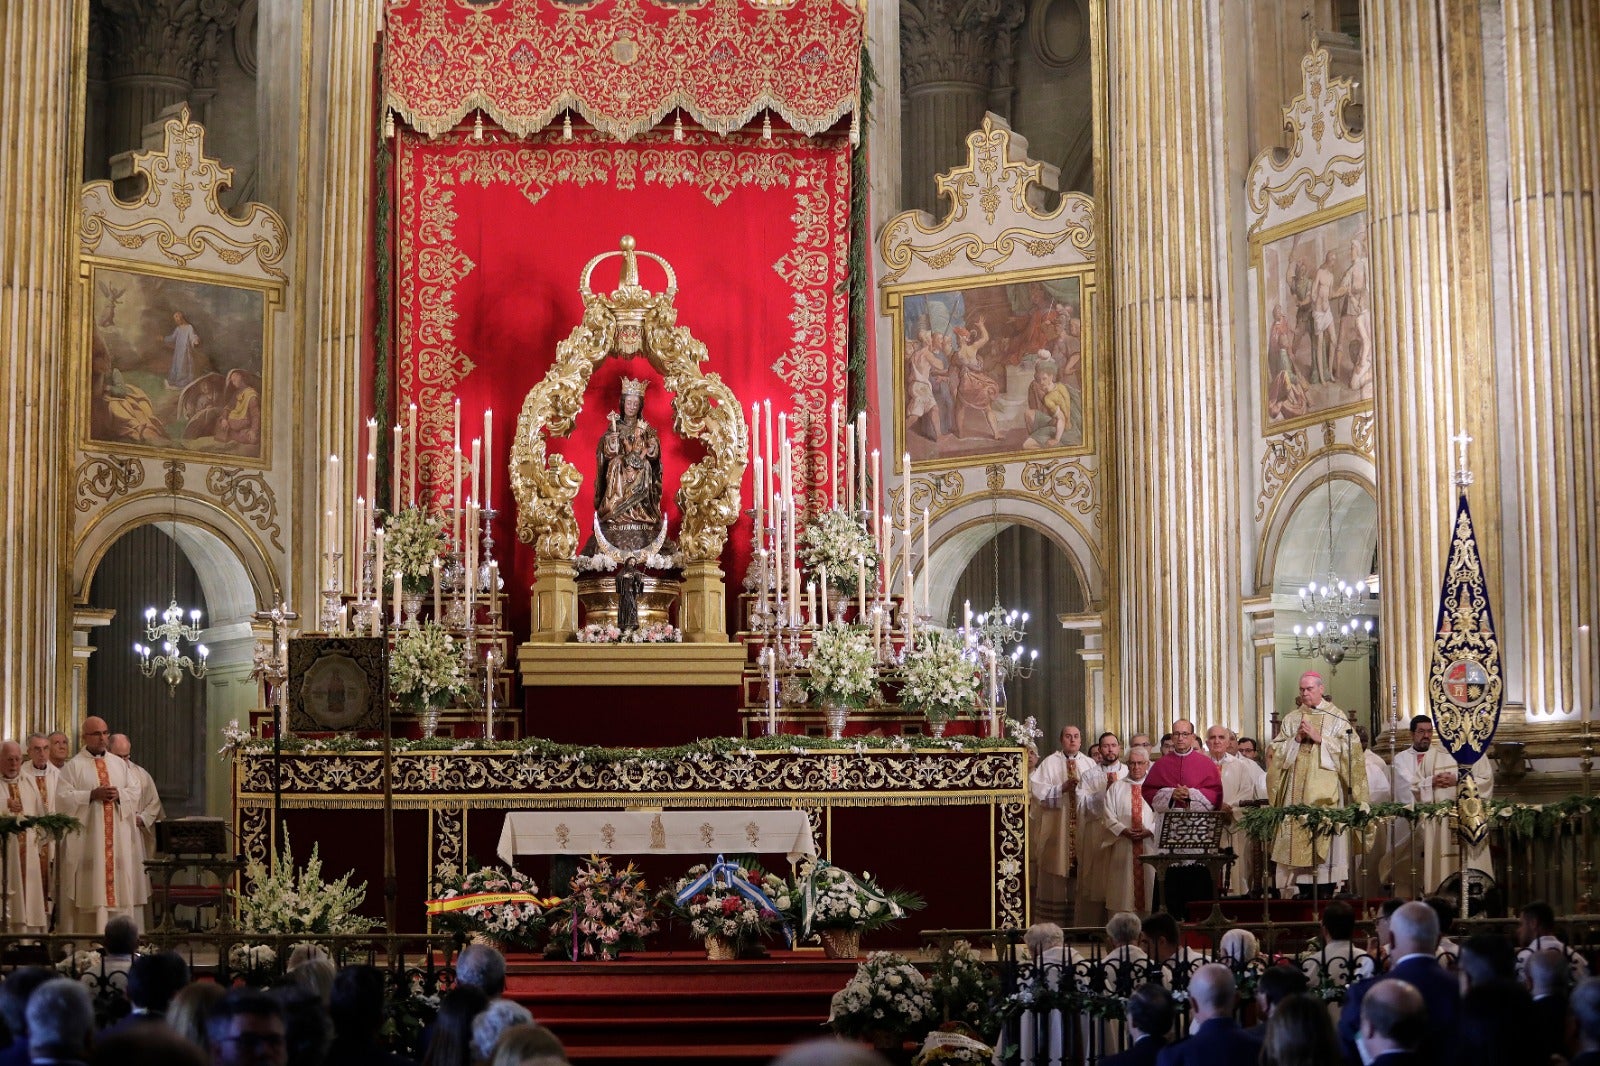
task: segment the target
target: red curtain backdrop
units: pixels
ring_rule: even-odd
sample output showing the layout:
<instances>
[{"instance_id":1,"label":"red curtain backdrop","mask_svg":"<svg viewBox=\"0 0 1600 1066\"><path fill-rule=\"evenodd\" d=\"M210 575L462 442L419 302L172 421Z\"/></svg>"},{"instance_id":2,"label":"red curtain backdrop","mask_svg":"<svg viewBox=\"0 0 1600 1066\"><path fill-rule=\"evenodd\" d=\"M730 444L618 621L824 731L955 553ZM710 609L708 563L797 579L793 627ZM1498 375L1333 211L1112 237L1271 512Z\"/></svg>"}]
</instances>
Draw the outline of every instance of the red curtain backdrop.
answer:
<instances>
[{"instance_id":1,"label":"red curtain backdrop","mask_svg":"<svg viewBox=\"0 0 1600 1066\"><path fill-rule=\"evenodd\" d=\"M593 255L616 250L624 233L672 264L678 278L678 321L709 347L704 370L722 375L749 418L750 402L771 399L774 411L802 417L809 450L799 470L813 508L825 501L829 405L845 399L850 150L845 136L688 133L681 144L663 130L623 145L579 129L570 143L555 128L521 141L493 131L480 143L459 132L431 140L403 131L397 143L396 410L419 404L420 476L428 496L448 501L454 401L460 398L465 446L481 434L484 409L496 412L491 466L495 553L505 574L512 633L525 636L534 560L531 547L516 542L508 447L525 394L549 369L556 347L582 318L577 288L582 268ZM575 513L582 538L591 532L594 450L625 375L651 379L644 415L662 435L669 518L675 533L679 517L673 500L682 470L701 455L698 444L678 441L671 428L671 400L643 357L609 360L597 368L572 437L551 444L584 474ZM732 584L742 579L748 562L751 524L748 515L732 530L722 564ZM597 267L591 288L607 292L615 286L619 259ZM641 258L642 283L658 292L666 284L659 266ZM742 504L753 500L747 474Z\"/></svg>"}]
</instances>

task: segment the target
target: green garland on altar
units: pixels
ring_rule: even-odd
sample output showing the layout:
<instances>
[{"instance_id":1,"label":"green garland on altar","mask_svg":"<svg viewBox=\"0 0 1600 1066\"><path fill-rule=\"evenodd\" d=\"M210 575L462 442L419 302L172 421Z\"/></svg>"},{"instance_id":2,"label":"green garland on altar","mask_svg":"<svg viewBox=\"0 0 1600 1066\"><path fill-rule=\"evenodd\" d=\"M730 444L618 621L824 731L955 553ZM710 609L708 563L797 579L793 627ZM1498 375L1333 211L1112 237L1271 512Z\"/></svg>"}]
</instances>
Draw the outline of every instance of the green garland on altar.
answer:
<instances>
[{"instance_id":1,"label":"green garland on altar","mask_svg":"<svg viewBox=\"0 0 1600 1066\"><path fill-rule=\"evenodd\" d=\"M30 830L43 833L57 840L61 839L69 832L77 831L83 825L77 818L63 814L45 814L32 817L19 817L6 814L0 816L0 838L6 838Z\"/></svg>"},{"instance_id":2,"label":"green garland on altar","mask_svg":"<svg viewBox=\"0 0 1600 1066\"><path fill-rule=\"evenodd\" d=\"M651 748L598 746L560 743L539 737L507 742L444 738L396 739L391 742L393 752L496 752L593 764L633 761L661 762L731 757L763 752L800 753L811 751L964 752L987 750L1016 750L1019 746L1011 739L952 736L854 737L835 742L822 737L785 735L755 738L704 738L685 745ZM379 739L339 735L325 738L284 737L281 748L285 754L375 752L382 746ZM271 739L251 738L229 746L246 755L270 755L274 749Z\"/></svg>"},{"instance_id":3,"label":"green garland on altar","mask_svg":"<svg viewBox=\"0 0 1600 1066\"><path fill-rule=\"evenodd\" d=\"M1392 817L1414 822L1451 817L1457 809L1454 801L1414 804L1394 803L1364 804L1341 807L1300 805L1273 807L1242 808L1237 812L1239 827L1254 839L1271 841L1286 818L1297 818L1313 835L1329 835L1350 830L1364 830ZM1512 835L1523 839L1548 837L1557 834L1565 823L1587 811L1593 816L1600 815L1600 798L1587 799L1575 796L1548 803L1527 803L1498 799L1485 801L1491 825L1500 824Z\"/></svg>"},{"instance_id":4,"label":"green garland on altar","mask_svg":"<svg viewBox=\"0 0 1600 1066\"><path fill-rule=\"evenodd\" d=\"M860 137L851 154L850 243L847 255L848 317L848 333L846 407L849 418L866 409L869 384L868 350L870 333L875 327L875 317L869 315L868 260L872 238L868 217L869 175L867 165L870 108L873 98L876 79L867 45L864 40L860 52L861 86L858 116Z\"/></svg>"}]
</instances>

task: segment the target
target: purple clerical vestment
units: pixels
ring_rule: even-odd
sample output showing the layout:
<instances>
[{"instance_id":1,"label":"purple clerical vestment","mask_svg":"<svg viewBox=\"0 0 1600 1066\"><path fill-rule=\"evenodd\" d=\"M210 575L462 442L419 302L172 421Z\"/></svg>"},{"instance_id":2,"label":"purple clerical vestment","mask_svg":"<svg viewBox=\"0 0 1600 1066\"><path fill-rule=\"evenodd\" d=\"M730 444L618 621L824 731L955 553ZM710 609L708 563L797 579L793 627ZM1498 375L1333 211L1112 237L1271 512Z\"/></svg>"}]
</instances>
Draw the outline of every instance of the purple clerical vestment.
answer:
<instances>
[{"instance_id":1,"label":"purple clerical vestment","mask_svg":"<svg viewBox=\"0 0 1600 1066\"><path fill-rule=\"evenodd\" d=\"M1150 769L1143 784L1144 793L1151 796L1163 789L1183 786L1204 795L1214 810L1222 803L1222 783L1216 764L1198 747L1187 755L1172 753L1161 756Z\"/></svg>"}]
</instances>

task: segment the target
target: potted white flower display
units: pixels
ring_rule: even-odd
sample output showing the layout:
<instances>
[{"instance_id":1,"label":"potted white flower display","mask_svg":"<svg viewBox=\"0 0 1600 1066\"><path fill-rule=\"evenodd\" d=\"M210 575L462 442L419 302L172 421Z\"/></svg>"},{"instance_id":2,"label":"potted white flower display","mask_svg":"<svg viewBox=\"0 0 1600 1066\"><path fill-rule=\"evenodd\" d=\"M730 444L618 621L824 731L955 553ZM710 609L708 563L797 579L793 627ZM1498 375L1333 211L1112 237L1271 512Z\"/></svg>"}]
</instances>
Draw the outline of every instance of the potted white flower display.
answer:
<instances>
[{"instance_id":1,"label":"potted white flower display","mask_svg":"<svg viewBox=\"0 0 1600 1066\"><path fill-rule=\"evenodd\" d=\"M468 683L457 643L442 626L432 621L420 625L413 621L405 625L395 639L389 656L389 685L392 693L419 713L424 737L432 736L437 729L439 709L468 691Z\"/></svg>"},{"instance_id":2,"label":"potted white flower display","mask_svg":"<svg viewBox=\"0 0 1600 1066\"><path fill-rule=\"evenodd\" d=\"M927 717L933 737L942 736L949 718L973 707L980 691L979 667L958 637L944 630L931 628L918 632L914 648L904 661L904 680L900 695L901 706Z\"/></svg>"},{"instance_id":3,"label":"potted white flower display","mask_svg":"<svg viewBox=\"0 0 1600 1066\"><path fill-rule=\"evenodd\" d=\"M817 933L826 957L837 959L858 957L862 933L887 928L906 915L908 911L921 909L926 902L915 892L883 889L866 871L858 875L824 861L816 861L803 867L790 893L799 933L803 938Z\"/></svg>"},{"instance_id":4,"label":"potted white flower display","mask_svg":"<svg viewBox=\"0 0 1600 1066\"><path fill-rule=\"evenodd\" d=\"M869 634L864 628L830 623L814 632L808 663L807 689L823 706L826 712L830 739L840 740L850 708L867 706L878 690L877 657Z\"/></svg>"},{"instance_id":5,"label":"potted white flower display","mask_svg":"<svg viewBox=\"0 0 1600 1066\"><path fill-rule=\"evenodd\" d=\"M880 1049L899 1051L907 1038L920 1040L935 1022L933 998L926 979L904 956L889 952L874 952L859 966L855 975L830 1001L829 1025L842 1036L868 1040Z\"/></svg>"},{"instance_id":6,"label":"potted white flower display","mask_svg":"<svg viewBox=\"0 0 1600 1066\"><path fill-rule=\"evenodd\" d=\"M828 510L815 515L803 527L798 550L809 573L820 582L826 579L826 584L838 593L833 600L834 621L842 622L859 581L863 581L868 589L875 589L880 558L875 541L862 522L844 510Z\"/></svg>"}]
</instances>

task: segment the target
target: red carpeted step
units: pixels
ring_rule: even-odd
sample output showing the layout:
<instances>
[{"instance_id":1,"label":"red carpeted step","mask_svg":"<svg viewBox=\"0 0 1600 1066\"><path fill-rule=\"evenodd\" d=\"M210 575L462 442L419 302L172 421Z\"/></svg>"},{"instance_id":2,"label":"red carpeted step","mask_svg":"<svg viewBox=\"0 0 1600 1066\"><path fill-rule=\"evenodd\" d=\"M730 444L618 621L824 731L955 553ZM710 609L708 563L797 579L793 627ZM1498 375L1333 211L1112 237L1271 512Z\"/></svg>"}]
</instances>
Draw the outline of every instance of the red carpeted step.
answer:
<instances>
[{"instance_id":1,"label":"red carpeted step","mask_svg":"<svg viewBox=\"0 0 1600 1066\"><path fill-rule=\"evenodd\" d=\"M599 1066L610 1062L627 1063L633 1066L690 1061L714 1061L725 1066L755 1066L768 1063L787 1048L788 1044L759 1043L755 1044L713 1044L652 1047L616 1046L570 1047L568 1053L569 1060Z\"/></svg>"},{"instance_id":2,"label":"red carpeted step","mask_svg":"<svg viewBox=\"0 0 1600 1066\"><path fill-rule=\"evenodd\" d=\"M804 1039L826 1035L828 1031L824 1019L810 1016L767 1016L707 1018L631 1017L621 1023L607 1019L564 1020L541 1017L537 1020L559 1036L568 1048L607 1046L664 1047L767 1043L785 1044Z\"/></svg>"}]
</instances>

